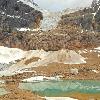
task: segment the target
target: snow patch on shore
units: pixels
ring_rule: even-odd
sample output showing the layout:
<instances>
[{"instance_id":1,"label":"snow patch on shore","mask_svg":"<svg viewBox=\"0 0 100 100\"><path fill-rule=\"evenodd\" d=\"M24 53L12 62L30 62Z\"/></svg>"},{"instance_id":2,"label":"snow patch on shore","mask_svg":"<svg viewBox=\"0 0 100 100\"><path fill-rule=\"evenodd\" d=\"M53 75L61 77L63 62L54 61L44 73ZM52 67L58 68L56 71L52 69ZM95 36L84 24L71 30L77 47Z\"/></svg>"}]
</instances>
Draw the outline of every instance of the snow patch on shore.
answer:
<instances>
[{"instance_id":1,"label":"snow patch on shore","mask_svg":"<svg viewBox=\"0 0 100 100\"><path fill-rule=\"evenodd\" d=\"M46 80L57 80L55 81L60 80L59 76L52 77L40 76L34 76L36 77L32 77L27 79L22 80L22 82L38 82Z\"/></svg>"},{"instance_id":2,"label":"snow patch on shore","mask_svg":"<svg viewBox=\"0 0 100 100\"><path fill-rule=\"evenodd\" d=\"M46 100L79 100L77 99L76 99L68 97L45 97Z\"/></svg>"}]
</instances>

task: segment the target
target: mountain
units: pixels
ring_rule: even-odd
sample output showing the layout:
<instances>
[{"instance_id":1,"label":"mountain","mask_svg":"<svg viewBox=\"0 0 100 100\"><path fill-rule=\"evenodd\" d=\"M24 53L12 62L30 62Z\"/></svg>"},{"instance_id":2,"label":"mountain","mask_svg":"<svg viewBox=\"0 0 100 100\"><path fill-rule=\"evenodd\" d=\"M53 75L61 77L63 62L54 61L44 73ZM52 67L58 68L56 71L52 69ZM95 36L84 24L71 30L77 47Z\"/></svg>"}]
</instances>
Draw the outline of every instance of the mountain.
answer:
<instances>
[{"instance_id":1,"label":"mountain","mask_svg":"<svg viewBox=\"0 0 100 100\"><path fill-rule=\"evenodd\" d=\"M77 11L68 15L69 14L65 14L62 16L62 20L60 21L63 21L59 23L63 23L68 24L72 22L74 25L77 24L77 26L83 29L83 30L94 31L99 31L100 33L100 1L94 0L91 6L92 7L85 8Z\"/></svg>"},{"instance_id":2,"label":"mountain","mask_svg":"<svg viewBox=\"0 0 100 100\"><path fill-rule=\"evenodd\" d=\"M99 46L100 42L100 33L99 35L100 27L100 8L100 1L99 1L95 4L95 8L93 2L92 5L89 7L72 11L73 10L69 9L63 12L59 12L53 13L49 11L39 8L37 4L32 3L32 0L31 1L27 0L21 0L16 2L16 0L13 0L12 2L16 3L11 5L16 5L14 4L18 3L18 6L22 5L20 6L22 7L18 7L22 10L14 11L12 6L12 9L10 9L11 7L10 5L5 7L9 7L7 8L3 7L3 11L1 8L0 10L7 13L7 15L2 15L2 13L0 14L4 17L1 18L4 18L5 16L10 20L3 20L1 27L2 26L8 27L9 26L14 29L15 28L27 28L25 29L32 27L33 29L32 25L38 23L36 22L40 22L40 23L39 31L35 31L11 32L10 34L5 32L2 32L0 35L1 35L0 40L0 45L8 47L17 48L23 49L23 50L42 49L49 51L55 50L59 50L63 48L68 49L84 48L95 47ZM15 14L15 16L18 11L17 17L18 17L18 14L27 20L24 20L19 18L14 18L17 16L10 17L14 14ZM38 13L36 12L40 12L39 14L43 14L38 17L40 17L41 18L35 17L39 20L37 20L32 22L33 19L34 21L34 16L38 14ZM35 12L33 16L29 11L27 13L28 8ZM26 25L22 23L27 22L28 22ZM11 16L11 12L13 11L13 13ZM40 20L41 19L39 18L43 19L41 22ZM0 1L0 2L3 1L3 0ZM2 4L1 7L2 9ZM10 10L7 9L9 8Z\"/></svg>"},{"instance_id":3,"label":"mountain","mask_svg":"<svg viewBox=\"0 0 100 100\"><path fill-rule=\"evenodd\" d=\"M0 26L0 30L3 31L10 31L15 29L18 28L26 27L35 28L39 27L40 21L41 20L43 19L42 12L39 11L33 8L34 6L36 8L37 5L33 2L32 4L32 0L0 0L0 22L1 22ZM29 5L26 4L31 4L31 6ZM32 6L33 4L33 7Z\"/></svg>"}]
</instances>

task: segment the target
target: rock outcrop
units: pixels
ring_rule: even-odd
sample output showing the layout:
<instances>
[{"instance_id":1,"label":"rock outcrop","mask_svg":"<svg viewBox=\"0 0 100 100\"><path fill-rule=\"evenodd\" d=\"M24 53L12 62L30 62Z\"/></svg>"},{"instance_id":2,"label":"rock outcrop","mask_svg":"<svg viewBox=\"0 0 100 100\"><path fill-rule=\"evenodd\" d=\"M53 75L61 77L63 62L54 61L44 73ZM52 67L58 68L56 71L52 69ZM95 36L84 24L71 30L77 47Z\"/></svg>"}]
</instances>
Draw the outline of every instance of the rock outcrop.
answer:
<instances>
[{"instance_id":1,"label":"rock outcrop","mask_svg":"<svg viewBox=\"0 0 100 100\"><path fill-rule=\"evenodd\" d=\"M81 10L76 11L72 13L63 15L57 26L56 28L44 32L43 30L41 31L31 32L33 31L21 32L1 32L0 37L0 45L7 46L7 47L20 48L24 50L41 49L48 50L46 51L59 50L63 48L66 49L77 49L82 48L95 47L100 45L100 23L100 10L99 1L93 9L92 5L90 8L85 8ZM7 27L12 25L12 27L27 27L31 26L32 28L34 26L38 27L37 22L39 23L42 18L42 16L40 12L36 10L35 10L27 5L26 5L21 2L16 2L18 5L21 10L16 11L9 8L10 7L6 8L3 5L3 11L4 11L8 14L6 15L3 13L5 15L2 17L7 16L7 19L3 21L4 26L6 26ZM27 20L23 21L23 19L17 18L14 17L14 18L8 16L9 15L13 16L10 11L8 13L7 10L8 8L16 14L22 16L21 18L23 18ZM37 18L34 20L34 16L36 15L38 14L40 15L35 17ZM20 23L23 22L28 22L27 24ZM16 25L14 21L18 21L16 23ZM17 1L16 0L11 1L13 2L16 3L13 1ZM3 1L5 0L2 0L0 2ZM10 2L11 0L8 1ZM37 25L32 25L35 24ZM6 0L7 2L8 0ZM17 7L16 9L18 9ZM1 7L2 9L2 6ZM16 20L17 19L19 20Z\"/></svg>"},{"instance_id":2,"label":"rock outcrop","mask_svg":"<svg viewBox=\"0 0 100 100\"><path fill-rule=\"evenodd\" d=\"M85 31L85 30L88 31L99 31L100 33L100 0L97 2L96 1L96 0L94 0L92 4L91 7L85 8L83 9L70 14L66 14L62 16L62 19L59 24L63 25L68 24L68 25L71 24L75 26L75 25L79 27ZM95 4L94 2L95 1Z\"/></svg>"},{"instance_id":3,"label":"rock outcrop","mask_svg":"<svg viewBox=\"0 0 100 100\"><path fill-rule=\"evenodd\" d=\"M22 2L20 1L22 0L0 0L0 23L1 21L0 25L0 29L1 31L5 31L8 32L16 29L17 28L26 27L31 28L35 28L39 27L40 21L41 20L43 19L42 13L40 11L36 10L28 5L27 5Z\"/></svg>"}]
</instances>

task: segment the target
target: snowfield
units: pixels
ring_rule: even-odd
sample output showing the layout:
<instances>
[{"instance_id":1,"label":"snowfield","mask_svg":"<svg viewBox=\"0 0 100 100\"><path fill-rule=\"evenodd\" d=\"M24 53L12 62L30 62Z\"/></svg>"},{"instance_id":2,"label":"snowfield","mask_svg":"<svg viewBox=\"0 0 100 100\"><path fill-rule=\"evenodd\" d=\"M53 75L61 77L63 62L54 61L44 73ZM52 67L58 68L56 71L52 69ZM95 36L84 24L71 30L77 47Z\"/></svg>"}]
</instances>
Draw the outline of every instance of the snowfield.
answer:
<instances>
[{"instance_id":1,"label":"snowfield","mask_svg":"<svg viewBox=\"0 0 100 100\"><path fill-rule=\"evenodd\" d=\"M13 48L9 48L2 46L0 46L0 63L4 63L9 64L11 62L16 62L14 61L19 60L23 58L24 58L25 51L21 50L22 49Z\"/></svg>"},{"instance_id":2,"label":"snowfield","mask_svg":"<svg viewBox=\"0 0 100 100\"><path fill-rule=\"evenodd\" d=\"M36 50L24 51L20 49L16 48L9 48L1 46L0 47L0 63L4 63L9 64L10 62L14 62L15 63L7 68L5 69L7 70L2 70L0 71L0 75L11 75L19 73L28 72L33 72L30 69L34 67L45 66L46 66L51 63L56 63L71 64L79 64L86 63L85 58L83 57L79 54L74 51L70 50L64 50L64 49L57 51L49 51L47 52L43 50ZM34 58L36 57L41 58L36 61L30 62L28 62L30 63L26 65L25 62L30 59L34 57ZM18 62L16 62L16 60L21 60ZM22 59L23 58L25 59Z\"/></svg>"}]
</instances>

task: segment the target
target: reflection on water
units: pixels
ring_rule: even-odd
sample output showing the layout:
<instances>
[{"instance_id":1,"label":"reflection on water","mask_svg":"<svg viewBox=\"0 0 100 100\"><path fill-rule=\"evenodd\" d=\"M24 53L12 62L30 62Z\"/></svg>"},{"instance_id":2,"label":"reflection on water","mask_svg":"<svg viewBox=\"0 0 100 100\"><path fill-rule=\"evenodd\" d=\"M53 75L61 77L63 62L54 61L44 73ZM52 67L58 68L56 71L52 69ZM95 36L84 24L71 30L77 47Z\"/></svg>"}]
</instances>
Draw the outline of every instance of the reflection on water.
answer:
<instances>
[{"instance_id":1,"label":"reflection on water","mask_svg":"<svg viewBox=\"0 0 100 100\"><path fill-rule=\"evenodd\" d=\"M42 96L50 96L48 97L53 96L65 96L69 93L75 92L86 93L92 93L97 94L95 93L100 93L100 81L78 81L72 80L74 81L70 80L67 80L69 81L51 81L47 82L31 83L20 83L20 84L19 88L34 91L32 92L36 92Z\"/></svg>"}]
</instances>

